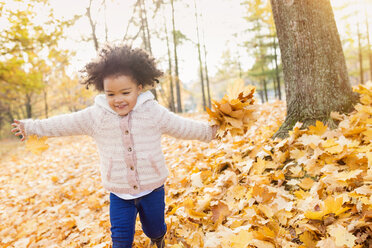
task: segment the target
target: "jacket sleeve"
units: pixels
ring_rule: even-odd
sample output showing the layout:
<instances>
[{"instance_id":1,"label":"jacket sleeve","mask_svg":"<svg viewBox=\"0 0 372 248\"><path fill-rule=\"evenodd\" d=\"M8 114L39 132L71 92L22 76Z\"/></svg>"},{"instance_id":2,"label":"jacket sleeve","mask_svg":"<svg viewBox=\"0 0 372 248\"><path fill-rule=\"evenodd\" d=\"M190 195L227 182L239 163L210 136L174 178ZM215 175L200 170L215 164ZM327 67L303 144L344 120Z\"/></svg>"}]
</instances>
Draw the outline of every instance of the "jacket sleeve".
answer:
<instances>
[{"instance_id":1,"label":"jacket sleeve","mask_svg":"<svg viewBox=\"0 0 372 248\"><path fill-rule=\"evenodd\" d=\"M172 136L176 138L194 140L201 140L199 141L209 142L215 138L216 130L210 126L207 122L198 121L187 118L182 117L171 112L156 101L154 100L149 102L151 116L155 122L155 124L159 129L162 134L167 134Z\"/></svg>"},{"instance_id":2,"label":"jacket sleeve","mask_svg":"<svg viewBox=\"0 0 372 248\"><path fill-rule=\"evenodd\" d=\"M73 113L60 115L45 119L39 120L35 120L31 119L19 120L24 123L26 135L36 135L40 137L47 136L51 137L60 136L85 135L93 136L95 127L97 112L97 106L91 106L84 109Z\"/></svg>"}]
</instances>

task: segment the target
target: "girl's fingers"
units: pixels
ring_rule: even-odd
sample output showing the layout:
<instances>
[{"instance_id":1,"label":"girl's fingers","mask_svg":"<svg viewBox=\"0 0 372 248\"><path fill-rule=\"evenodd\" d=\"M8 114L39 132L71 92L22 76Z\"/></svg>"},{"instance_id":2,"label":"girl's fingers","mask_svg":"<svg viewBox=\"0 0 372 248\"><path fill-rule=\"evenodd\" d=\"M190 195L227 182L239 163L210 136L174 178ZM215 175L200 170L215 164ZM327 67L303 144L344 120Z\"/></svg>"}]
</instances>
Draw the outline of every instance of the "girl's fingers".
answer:
<instances>
[{"instance_id":1,"label":"girl's fingers","mask_svg":"<svg viewBox=\"0 0 372 248\"><path fill-rule=\"evenodd\" d=\"M25 140L25 136L24 131L23 123L22 123L19 121L15 119L14 118L14 123L10 124L15 128L11 129L11 132L16 133L13 135L20 136L22 142L23 141Z\"/></svg>"}]
</instances>

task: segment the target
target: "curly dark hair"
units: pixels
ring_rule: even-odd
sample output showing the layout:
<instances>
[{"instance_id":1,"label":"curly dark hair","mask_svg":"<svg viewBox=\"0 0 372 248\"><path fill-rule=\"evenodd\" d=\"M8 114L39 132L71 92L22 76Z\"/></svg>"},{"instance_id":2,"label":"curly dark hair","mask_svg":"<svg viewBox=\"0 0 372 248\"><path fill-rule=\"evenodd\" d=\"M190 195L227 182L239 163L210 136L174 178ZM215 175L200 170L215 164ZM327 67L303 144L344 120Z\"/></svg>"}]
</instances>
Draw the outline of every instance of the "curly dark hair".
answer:
<instances>
[{"instance_id":1,"label":"curly dark hair","mask_svg":"<svg viewBox=\"0 0 372 248\"><path fill-rule=\"evenodd\" d=\"M81 72L84 74L83 79L81 83L86 85L87 90L91 84L99 91L104 91L103 82L106 77L126 75L131 77L138 85L147 86L153 86L155 82L158 83L158 78L162 76L163 72L156 68L155 59L142 49L138 48L134 48L134 49L127 45L108 45L103 48L100 51L97 59L87 64Z\"/></svg>"}]
</instances>

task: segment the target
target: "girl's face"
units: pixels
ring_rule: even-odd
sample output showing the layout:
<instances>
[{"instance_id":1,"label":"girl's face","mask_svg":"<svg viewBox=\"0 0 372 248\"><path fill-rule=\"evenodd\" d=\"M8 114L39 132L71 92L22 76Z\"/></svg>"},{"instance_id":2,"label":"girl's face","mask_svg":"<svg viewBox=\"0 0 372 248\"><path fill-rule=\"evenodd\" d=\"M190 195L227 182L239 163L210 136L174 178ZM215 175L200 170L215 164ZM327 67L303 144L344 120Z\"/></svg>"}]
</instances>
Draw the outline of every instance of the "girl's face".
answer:
<instances>
[{"instance_id":1,"label":"girl's face","mask_svg":"<svg viewBox=\"0 0 372 248\"><path fill-rule=\"evenodd\" d=\"M138 85L130 76L123 75L118 76L113 76L105 78L103 82L104 90L109 105L118 115L123 116L127 115L134 107L136 105L137 99L142 89L142 85Z\"/></svg>"}]
</instances>

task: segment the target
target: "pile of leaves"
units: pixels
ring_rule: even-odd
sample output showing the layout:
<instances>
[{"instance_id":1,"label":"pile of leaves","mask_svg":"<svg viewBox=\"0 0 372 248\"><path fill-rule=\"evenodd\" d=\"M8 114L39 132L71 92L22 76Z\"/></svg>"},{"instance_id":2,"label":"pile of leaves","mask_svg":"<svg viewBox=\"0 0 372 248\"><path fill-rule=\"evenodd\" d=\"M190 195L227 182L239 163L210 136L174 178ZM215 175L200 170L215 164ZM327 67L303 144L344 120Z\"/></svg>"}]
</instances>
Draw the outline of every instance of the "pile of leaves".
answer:
<instances>
[{"instance_id":1,"label":"pile of leaves","mask_svg":"<svg viewBox=\"0 0 372 248\"><path fill-rule=\"evenodd\" d=\"M270 139L285 118L285 106L281 101L256 106L257 120L240 136L227 136L209 143L179 140L165 136L162 141L170 175L166 183L166 222L168 226L166 237L166 247L176 248L187 247L225 248L312 247L325 247L329 248L348 247L360 248L372 246L372 131L372 85L356 87L362 97L354 112L347 116L333 113L340 123L338 129L330 130L320 122L308 129L301 130L301 123L297 123L289 137L283 140ZM98 160L95 147L89 137L48 138L49 149L40 156L29 153L22 146L15 152L1 160L0 193L0 242L3 247L110 247L110 227L108 213L108 194L100 184ZM137 218L135 241L135 247L149 247L149 240L142 231ZM207 120L207 115L191 117Z\"/></svg>"},{"instance_id":2,"label":"pile of leaves","mask_svg":"<svg viewBox=\"0 0 372 248\"><path fill-rule=\"evenodd\" d=\"M249 128L255 121L257 117L254 116L256 107L257 106L253 105L255 101L253 97L255 90L255 86L244 86L244 81L240 79L240 80L235 81L233 85L227 89L228 93L223 97L221 101L212 100L212 109L206 108L208 114L212 123L219 126L219 130L217 132L217 137L220 139L226 136L228 133L233 136L240 135L244 135Z\"/></svg>"}]
</instances>

